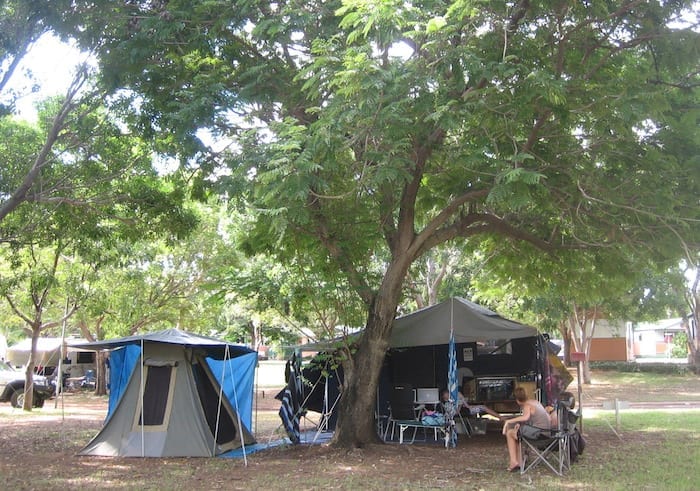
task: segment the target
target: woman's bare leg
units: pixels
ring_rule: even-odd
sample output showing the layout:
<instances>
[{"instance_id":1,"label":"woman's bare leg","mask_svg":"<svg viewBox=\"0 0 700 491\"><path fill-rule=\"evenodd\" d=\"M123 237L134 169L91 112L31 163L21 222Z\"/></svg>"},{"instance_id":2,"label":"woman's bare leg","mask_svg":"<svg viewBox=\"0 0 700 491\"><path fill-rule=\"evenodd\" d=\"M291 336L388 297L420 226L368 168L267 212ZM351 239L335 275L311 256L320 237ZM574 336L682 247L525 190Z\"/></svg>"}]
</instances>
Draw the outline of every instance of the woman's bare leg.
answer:
<instances>
[{"instance_id":1,"label":"woman's bare leg","mask_svg":"<svg viewBox=\"0 0 700 491\"><path fill-rule=\"evenodd\" d=\"M518 446L517 433L517 429L509 429L506 433L506 437L509 455L509 469L520 466L519 453Z\"/></svg>"}]
</instances>

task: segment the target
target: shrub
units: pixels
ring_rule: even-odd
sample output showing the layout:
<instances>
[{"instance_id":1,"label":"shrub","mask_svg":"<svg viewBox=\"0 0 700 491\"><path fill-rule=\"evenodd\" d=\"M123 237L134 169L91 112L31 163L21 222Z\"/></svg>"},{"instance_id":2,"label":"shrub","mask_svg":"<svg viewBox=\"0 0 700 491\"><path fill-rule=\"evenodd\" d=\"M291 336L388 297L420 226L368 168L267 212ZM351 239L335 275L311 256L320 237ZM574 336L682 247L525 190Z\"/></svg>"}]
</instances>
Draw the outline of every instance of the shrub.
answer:
<instances>
[{"instance_id":1,"label":"shrub","mask_svg":"<svg viewBox=\"0 0 700 491\"><path fill-rule=\"evenodd\" d=\"M599 362L590 362L591 369L623 372L632 373L645 373L668 374L679 374L683 375L687 374L691 371L687 365L675 363L643 363L614 361L603 361Z\"/></svg>"},{"instance_id":2,"label":"shrub","mask_svg":"<svg viewBox=\"0 0 700 491\"><path fill-rule=\"evenodd\" d=\"M671 352L671 356L675 358L687 358L688 354L687 334L684 332L680 332L675 334L673 338L673 346Z\"/></svg>"}]
</instances>

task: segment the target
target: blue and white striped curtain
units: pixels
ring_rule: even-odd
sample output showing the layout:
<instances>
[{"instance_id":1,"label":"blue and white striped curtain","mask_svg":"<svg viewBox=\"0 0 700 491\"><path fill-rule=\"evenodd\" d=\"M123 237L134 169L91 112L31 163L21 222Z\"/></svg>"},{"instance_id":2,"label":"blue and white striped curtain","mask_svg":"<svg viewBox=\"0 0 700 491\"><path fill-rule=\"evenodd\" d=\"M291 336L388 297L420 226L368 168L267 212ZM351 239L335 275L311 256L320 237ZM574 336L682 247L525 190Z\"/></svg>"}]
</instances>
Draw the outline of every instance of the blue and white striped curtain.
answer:
<instances>
[{"instance_id":1,"label":"blue and white striped curtain","mask_svg":"<svg viewBox=\"0 0 700 491\"><path fill-rule=\"evenodd\" d=\"M301 407L303 396L303 392L300 363L295 354L293 354L292 358L288 360L285 370L287 385L283 392L279 414L285 429L292 443L296 444L300 443L300 431L299 422L302 411Z\"/></svg>"},{"instance_id":2,"label":"blue and white striped curtain","mask_svg":"<svg viewBox=\"0 0 700 491\"><path fill-rule=\"evenodd\" d=\"M458 400L457 364L456 357L456 349L453 330L451 330L448 348L448 388L455 413L456 413ZM452 418L449 437L449 447L456 447L457 435L454 423L454 418Z\"/></svg>"}]
</instances>

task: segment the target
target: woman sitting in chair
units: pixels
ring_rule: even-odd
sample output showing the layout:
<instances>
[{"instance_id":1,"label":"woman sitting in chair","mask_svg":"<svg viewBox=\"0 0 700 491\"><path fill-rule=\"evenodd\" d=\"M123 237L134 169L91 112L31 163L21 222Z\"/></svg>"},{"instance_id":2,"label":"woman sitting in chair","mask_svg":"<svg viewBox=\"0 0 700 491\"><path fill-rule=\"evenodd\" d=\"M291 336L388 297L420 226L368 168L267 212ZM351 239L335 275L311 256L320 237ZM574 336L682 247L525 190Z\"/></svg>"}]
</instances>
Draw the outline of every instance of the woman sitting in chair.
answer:
<instances>
[{"instance_id":1,"label":"woman sitting in chair","mask_svg":"<svg viewBox=\"0 0 700 491\"><path fill-rule=\"evenodd\" d=\"M460 412L463 408L468 416L474 416L485 413L490 415L499 420L503 420L502 416L498 413L487 406L483 405L470 405L467 401L463 394L461 386L458 391L457 411Z\"/></svg>"},{"instance_id":2,"label":"woman sitting in chair","mask_svg":"<svg viewBox=\"0 0 700 491\"><path fill-rule=\"evenodd\" d=\"M517 387L514 391L515 399L521 410L521 415L505 421L503 428L503 433L506 438L509 455L509 462L508 471L515 472L521 468L518 446L518 433L520 426L526 424L541 429L546 430L550 429L550 418L545 409L539 401L528 398L525 389L521 387Z\"/></svg>"}]
</instances>

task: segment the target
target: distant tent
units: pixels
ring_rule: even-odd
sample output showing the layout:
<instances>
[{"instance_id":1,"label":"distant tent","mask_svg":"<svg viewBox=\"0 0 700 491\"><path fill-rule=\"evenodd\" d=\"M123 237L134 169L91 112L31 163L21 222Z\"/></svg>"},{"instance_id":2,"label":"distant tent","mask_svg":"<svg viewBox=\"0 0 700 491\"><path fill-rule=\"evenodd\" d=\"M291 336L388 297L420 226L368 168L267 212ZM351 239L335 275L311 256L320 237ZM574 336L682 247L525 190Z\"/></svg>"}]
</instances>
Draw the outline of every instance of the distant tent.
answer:
<instances>
[{"instance_id":1,"label":"distant tent","mask_svg":"<svg viewBox=\"0 0 700 491\"><path fill-rule=\"evenodd\" d=\"M35 356L35 366L57 366L61 354L61 350L62 338L38 338ZM16 366L27 365L31 351L32 338L26 338L7 348L7 358L9 362Z\"/></svg>"},{"instance_id":2,"label":"distant tent","mask_svg":"<svg viewBox=\"0 0 700 491\"><path fill-rule=\"evenodd\" d=\"M161 457L202 457L219 455L230 450L255 443L249 429L251 424L254 369L257 362L257 353L247 348L211 338L191 334L175 329L99 342L78 344L83 349L110 350L110 380L111 392L108 416L102 429L79 454L84 455Z\"/></svg>"}]
</instances>

